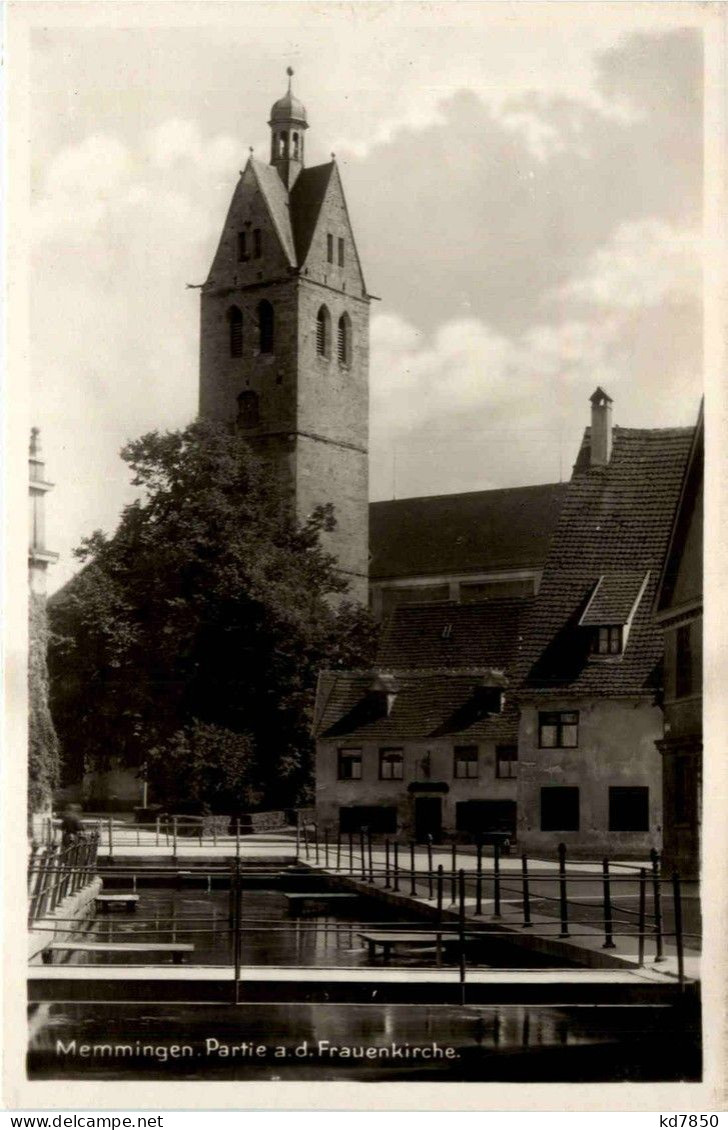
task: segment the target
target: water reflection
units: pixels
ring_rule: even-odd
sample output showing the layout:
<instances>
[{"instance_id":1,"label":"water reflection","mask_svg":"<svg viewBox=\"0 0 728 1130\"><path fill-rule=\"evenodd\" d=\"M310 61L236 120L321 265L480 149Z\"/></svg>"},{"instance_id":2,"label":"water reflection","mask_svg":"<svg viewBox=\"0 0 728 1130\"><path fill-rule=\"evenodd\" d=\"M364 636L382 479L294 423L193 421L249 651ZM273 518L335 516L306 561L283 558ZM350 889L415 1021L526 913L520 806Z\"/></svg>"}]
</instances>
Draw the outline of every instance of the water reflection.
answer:
<instances>
[{"instance_id":1,"label":"water reflection","mask_svg":"<svg viewBox=\"0 0 728 1130\"><path fill-rule=\"evenodd\" d=\"M367 897L329 912L294 914L282 890L244 890L241 907L242 929L242 965L353 967L369 964L368 951L359 934L371 924L389 925L409 922L413 929L429 926ZM136 912L103 911L84 923L77 940L105 942L192 943L195 947L192 959L195 964L228 965L233 961L229 896L227 892L141 888ZM495 938L468 947L468 965L518 968L552 964L548 959ZM140 956L127 953L69 953L69 963L134 964L172 960L151 952ZM410 966L434 965L436 959L434 943L430 949L399 949L392 955L391 964Z\"/></svg>"}]
</instances>

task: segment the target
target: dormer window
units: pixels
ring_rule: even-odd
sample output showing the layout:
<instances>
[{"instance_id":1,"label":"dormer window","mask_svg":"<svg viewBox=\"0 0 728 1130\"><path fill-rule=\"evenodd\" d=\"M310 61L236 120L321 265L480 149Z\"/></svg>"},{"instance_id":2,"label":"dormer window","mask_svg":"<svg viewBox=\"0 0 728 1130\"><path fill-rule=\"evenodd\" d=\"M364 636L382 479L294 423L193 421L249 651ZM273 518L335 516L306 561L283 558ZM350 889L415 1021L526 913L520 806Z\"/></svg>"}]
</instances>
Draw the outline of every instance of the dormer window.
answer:
<instances>
[{"instance_id":1,"label":"dormer window","mask_svg":"<svg viewBox=\"0 0 728 1130\"><path fill-rule=\"evenodd\" d=\"M623 637L622 626L601 626L596 628L592 641L592 654L608 656L622 655L622 639Z\"/></svg>"}]
</instances>

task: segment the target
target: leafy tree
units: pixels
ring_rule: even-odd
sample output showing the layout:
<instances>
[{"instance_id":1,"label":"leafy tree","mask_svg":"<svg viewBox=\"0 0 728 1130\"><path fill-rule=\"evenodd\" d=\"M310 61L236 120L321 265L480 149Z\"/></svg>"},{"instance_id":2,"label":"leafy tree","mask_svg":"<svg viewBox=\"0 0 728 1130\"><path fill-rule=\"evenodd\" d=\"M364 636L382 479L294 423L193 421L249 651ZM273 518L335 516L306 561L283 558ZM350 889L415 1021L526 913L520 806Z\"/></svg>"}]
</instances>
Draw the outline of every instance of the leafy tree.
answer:
<instances>
[{"instance_id":1,"label":"leafy tree","mask_svg":"<svg viewBox=\"0 0 728 1130\"><path fill-rule=\"evenodd\" d=\"M321 666L349 666L372 661L376 633L366 611L343 601L346 584L320 543L320 532L334 528L333 508L322 506L300 525L292 519L290 497L272 469L254 456L243 440L221 427L201 420L181 431L147 434L121 450L142 496L124 510L117 533L110 538L97 530L76 552L86 567L52 605L53 640L50 650L54 717L72 769L110 762L142 766L152 749L193 751L215 744L208 731L204 744L191 727L208 725L245 738L250 747L240 788L257 788L268 803L290 803L311 774L310 722L317 672Z\"/></svg>"},{"instance_id":2,"label":"leafy tree","mask_svg":"<svg viewBox=\"0 0 728 1130\"><path fill-rule=\"evenodd\" d=\"M29 751L28 810L29 816L41 811L50 804L53 788L58 784L59 768L59 743L49 708L49 680L46 656L48 641L48 628L44 597L31 593L29 611L29 645L28 668L29 718Z\"/></svg>"},{"instance_id":3,"label":"leafy tree","mask_svg":"<svg viewBox=\"0 0 728 1130\"><path fill-rule=\"evenodd\" d=\"M148 751L146 769L169 807L181 812L185 805L191 803L216 810L233 812L237 809L255 807L261 798L253 782L254 768L254 742L249 734L238 734L209 723L194 721L185 728L177 731L162 745Z\"/></svg>"}]
</instances>

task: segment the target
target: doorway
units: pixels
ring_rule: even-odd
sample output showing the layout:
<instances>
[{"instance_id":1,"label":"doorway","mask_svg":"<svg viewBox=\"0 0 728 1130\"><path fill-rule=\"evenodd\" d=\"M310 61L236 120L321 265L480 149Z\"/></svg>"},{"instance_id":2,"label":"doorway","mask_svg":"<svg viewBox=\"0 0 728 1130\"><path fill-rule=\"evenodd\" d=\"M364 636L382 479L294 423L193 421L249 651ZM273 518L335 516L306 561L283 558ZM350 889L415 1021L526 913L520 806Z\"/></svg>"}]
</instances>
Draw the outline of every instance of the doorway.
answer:
<instances>
[{"instance_id":1,"label":"doorway","mask_svg":"<svg viewBox=\"0 0 728 1130\"><path fill-rule=\"evenodd\" d=\"M418 843L426 842L428 836L432 837L433 842L437 843L441 841L442 827L442 802L440 797L416 797L415 802L415 838Z\"/></svg>"}]
</instances>

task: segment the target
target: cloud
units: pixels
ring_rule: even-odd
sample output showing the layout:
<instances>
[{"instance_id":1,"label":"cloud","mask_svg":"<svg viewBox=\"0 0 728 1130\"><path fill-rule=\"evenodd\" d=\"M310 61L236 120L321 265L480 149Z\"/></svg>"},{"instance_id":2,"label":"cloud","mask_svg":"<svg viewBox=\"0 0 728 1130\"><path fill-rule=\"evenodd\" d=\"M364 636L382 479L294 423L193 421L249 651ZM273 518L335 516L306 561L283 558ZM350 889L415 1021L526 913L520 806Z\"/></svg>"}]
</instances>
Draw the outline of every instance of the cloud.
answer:
<instances>
[{"instance_id":1,"label":"cloud","mask_svg":"<svg viewBox=\"0 0 728 1130\"><path fill-rule=\"evenodd\" d=\"M573 300L577 303L621 309L642 309L665 302L699 300L701 283L701 235L689 229L679 229L655 218L619 225L607 246L596 249L588 259L583 274L560 287L557 295L560 300Z\"/></svg>"},{"instance_id":2,"label":"cloud","mask_svg":"<svg viewBox=\"0 0 728 1130\"><path fill-rule=\"evenodd\" d=\"M390 495L396 466L398 494L443 492L542 481L568 473L586 420L587 398L597 384L605 387L616 400L617 418L629 426L657 426L692 422L700 391L700 243L696 234L654 219L619 226L608 241L588 258L583 271L544 297L543 319L508 335L477 319L451 319L428 334L396 315L378 315L372 322L372 391L371 395L372 483L374 498Z\"/></svg>"}]
</instances>

